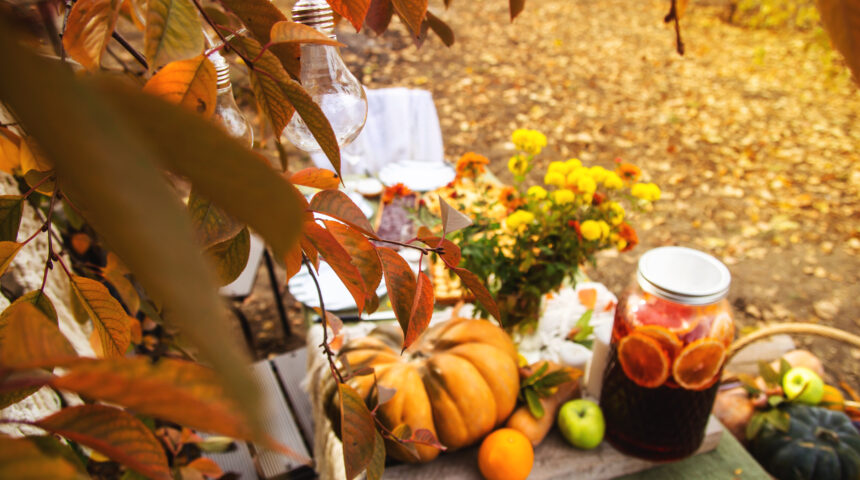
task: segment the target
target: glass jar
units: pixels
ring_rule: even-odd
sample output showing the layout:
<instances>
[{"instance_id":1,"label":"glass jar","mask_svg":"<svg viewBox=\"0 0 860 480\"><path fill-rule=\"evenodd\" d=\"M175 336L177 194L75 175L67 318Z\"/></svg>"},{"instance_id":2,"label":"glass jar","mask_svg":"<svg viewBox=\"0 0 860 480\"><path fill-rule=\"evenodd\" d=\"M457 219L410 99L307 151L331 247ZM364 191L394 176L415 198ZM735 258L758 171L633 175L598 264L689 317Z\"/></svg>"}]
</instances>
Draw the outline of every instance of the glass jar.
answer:
<instances>
[{"instance_id":1,"label":"glass jar","mask_svg":"<svg viewBox=\"0 0 860 480\"><path fill-rule=\"evenodd\" d=\"M619 300L613 327L608 360L604 375L600 404L606 420L606 437L611 444L625 453L652 460L675 460L693 454L701 444L718 387L727 350L734 337L734 325L726 296L730 283L730 273L722 263L710 255L685 247L661 247L647 252L640 258L635 283Z\"/></svg>"}]
</instances>

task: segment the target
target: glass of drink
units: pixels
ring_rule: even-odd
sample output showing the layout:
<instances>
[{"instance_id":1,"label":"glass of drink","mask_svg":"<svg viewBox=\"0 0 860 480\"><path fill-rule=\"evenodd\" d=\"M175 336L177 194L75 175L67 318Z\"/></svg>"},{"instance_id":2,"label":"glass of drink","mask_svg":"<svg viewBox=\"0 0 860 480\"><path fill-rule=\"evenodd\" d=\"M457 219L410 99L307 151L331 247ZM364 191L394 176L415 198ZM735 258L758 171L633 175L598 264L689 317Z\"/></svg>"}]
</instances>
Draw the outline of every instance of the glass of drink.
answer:
<instances>
[{"instance_id":1,"label":"glass of drink","mask_svg":"<svg viewBox=\"0 0 860 480\"><path fill-rule=\"evenodd\" d=\"M606 420L606 437L613 446L625 453L652 460L668 461L683 458L695 452L701 444L717 390L727 349L734 337L734 326L726 296L730 282L730 273L724 265L712 256L685 247L661 247L645 253L639 261L636 282L619 301L613 328L608 361L604 374L600 404Z\"/></svg>"}]
</instances>

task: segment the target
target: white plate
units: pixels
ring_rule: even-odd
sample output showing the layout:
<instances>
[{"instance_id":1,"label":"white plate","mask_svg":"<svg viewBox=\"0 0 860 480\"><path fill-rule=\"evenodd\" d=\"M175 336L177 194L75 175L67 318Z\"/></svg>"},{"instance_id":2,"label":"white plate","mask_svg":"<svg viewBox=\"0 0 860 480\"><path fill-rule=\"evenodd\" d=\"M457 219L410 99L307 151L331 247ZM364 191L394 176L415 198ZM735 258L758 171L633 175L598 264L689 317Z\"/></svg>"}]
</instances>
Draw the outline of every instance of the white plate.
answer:
<instances>
[{"instance_id":1,"label":"white plate","mask_svg":"<svg viewBox=\"0 0 860 480\"><path fill-rule=\"evenodd\" d=\"M317 275L326 309L333 311L338 311L356 309L357 306L351 294L331 267L322 260ZM319 297L313 280L304 266L301 271L288 281L289 290L296 300L311 308L320 307ZM376 291L377 295L381 297L387 292L384 281L381 281Z\"/></svg>"},{"instance_id":2,"label":"white plate","mask_svg":"<svg viewBox=\"0 0 860 480\"><path fill-rule=\"evenodd\" d=\"M430 191L448 184L454 179L456 174L453 168L446 163L432 162L402 161L386 165L379 172L378 177L385 185L390 186L398 183L402 183L411 190L421 192Z\"/></svg>"}]
</instances>

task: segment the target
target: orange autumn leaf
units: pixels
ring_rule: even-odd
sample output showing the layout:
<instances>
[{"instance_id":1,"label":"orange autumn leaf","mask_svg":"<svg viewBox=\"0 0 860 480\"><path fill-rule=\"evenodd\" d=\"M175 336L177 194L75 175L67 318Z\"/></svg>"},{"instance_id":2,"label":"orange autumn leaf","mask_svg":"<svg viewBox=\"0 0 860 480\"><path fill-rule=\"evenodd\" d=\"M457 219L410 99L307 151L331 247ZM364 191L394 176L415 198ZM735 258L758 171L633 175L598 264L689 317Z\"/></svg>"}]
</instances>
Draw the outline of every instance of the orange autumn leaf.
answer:
<instances>
[{"instance_id":1,"label":"orange autumn leaf","mask_svg":"<svg viewBox=\"0 0 860 480\"><path fill-rule=\"evenodd\" d=\"M161 97L171 102L179 104L208 118L214 113L217 95L216 84L216 74L214 66L205 55L201 54L193 58L169 63L161 69L144 85L143 90L148 93Z\"/></svg>"}]
</instances>

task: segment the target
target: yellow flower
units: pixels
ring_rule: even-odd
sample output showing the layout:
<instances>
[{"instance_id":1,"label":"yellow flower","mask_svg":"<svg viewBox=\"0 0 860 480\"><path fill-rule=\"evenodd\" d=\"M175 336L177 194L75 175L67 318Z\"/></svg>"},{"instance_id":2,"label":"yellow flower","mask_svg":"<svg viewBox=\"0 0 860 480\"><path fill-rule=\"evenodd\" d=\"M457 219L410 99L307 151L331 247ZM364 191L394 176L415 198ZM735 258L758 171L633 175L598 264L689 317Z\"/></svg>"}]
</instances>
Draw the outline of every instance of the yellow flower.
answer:
<instances>
[{"instance_id":1,"label":"yellow flower","mask_svg":"<svg viewBox=\"0 0 860 480\"><path fill-rule=\"evenodd\" d=\"M585 176L583 175L577 180L576 187L579 192L585 195L592 195L596 190L596 183L594 179L589 176Z\"/></svg>"},{"instance_id":2,"label":"yellow flower","mask_svg":"<svg viewBox=\"0 0 860 480\"><path fill-rule=\"evenodd\" d=\"M559 205L567 204L573 202L575 198L574 194L569 190L565 189L561 189L556 191L552 193L552 198L555 203Z\"/></svg>"},{"instance_id":3,"label":"yellow flower","mask_svg":"<svg viewBox=\"0 0 860 480\"><path fill-rule=\"evenodd\" d=\"M508 163L508 168L511 173L516 176L524 176L528 168L528 160L523 156L518 154L511 157Z\"/></svg>"},{"instance_id":4,"label":"yellow flower","mask_svg":"<svg viewBox=\"0 0 860 480\"><path fill-rule=\"evenodd\" d=\"M619 225L623 220L625 215L625 211L622 205L616 202L608 202L604 204L609 213L610 223L615 226Z\"/></svg>"},{"instance_id":5,"label":"yellow flower","mask_svg":"<svg viewBox=\"0 0 860 480\"><path fill-rule=\"evenodd\" d=\"M618 174L614 172L608 171L603 181L604 185L607 189L612 189L617 190L623 188L624 184L621 178Z\"/></svg>"},{"instance_id":6,"label":"yellow flower","mask_svg":"<svg viewBox=\"0 0 860 480\"><path fill-rule=\"evenodd\" d=\"M523 210L517 210L511 214L506 218L505 223L508 228L512 230L517 230L524 226L526 226L534 221L535 218L533 213Z\"/></svg>"},{"instance_id":7,"label":"yellow flower","mask_svg":"<svg viewBox=\"0 0 860 480\"><path fill-rule=\"evenodd\" d=\"M544 182L547 185L552 185L562 187L565 185L565 176L560 173L556 172L550 172L545 175Z\"/></svg>"},{"instance_id":8,"label":"yellow flower","mask_svg":"<svg viewBox=\"0 0 860 480\"><path fill-rule=\"evenodd\" d=\"M528 196L537 200L542 200L546 198L548 194L546 190L542 187L537 185L530 187L527 191L527 196Z\"/></svg>"},{"instance_id":9,"label":"yellow flower","mask_svg":"<svg viewBox=\"0 0 860 480\"><path fill-rule=\"evenodd\" d=\"M570 170L567 166L565 162L555 161L549 164L547 171L549 173L554 173L552 172L558 173L565 176L568 174Z\"/></svg>"},{"instance_id":10,"label":"yellow flower","mask_svg":"<svg viewBox=\"0 0 860 480\"><path fill-rule=\"evenodd\" d=\"M601 230L601 238L606 239L610 236L610 232L611 230L609 225L608 223L602 220L600 220L597 222Z\"/></svg>"},{"instance_id":11,"label":"yellow flower","mask_svg":"<svg viewBox=\"0 0 860 480\"><path fill-rule=\"evenodd\" d=\"M547 146L547 139L543 134L535 130L519 129L514 131L511 138L516 148L525 152L531 155L535 155L539 154L543 147Z\"/></svg>"},{"instance_id":12,"label":"yellow flower","mask_svg":"<svg viewBox=\"0 0 860 480\"><path fill-rule=\"evenodd\" d=\"M635 197L648 201L655 201L659 199L661 195L661 191L657 185L653 183L636 183L631 188L631 194Z\"/></svg>"},{"instance_id":13,"label":"yellow flower","mask_svg":"<svg viewBox=\"0 0 860 480\"><path fill-rule=\"evenodd\" d=\"M580 166L581 167L575 167L570 170L565 179L568 186L576 186L580 178L584 176L588 175L588 169Z\"/></svg>"},{"instance_id":14,"label":"yellow flower","mask_svg":"<svg viewBox=\"0 0 860 480\"><path fill-rule=\"evenodd\" d=\"M584 238L589 241L593 241L597 240L601 238L602 232L601 228L598 222L593 220L585 220L580 226L580 230L583 237Z\"/></svg>"},{"instance_id":15,"label":"yellow flower","mask_svg":"<svg viewBox=\"0 0 860 480\"><path fill-rule=\"evenodd\" d=\"M589 170L589 172L594 181L598 183L602 183L610 172L601 166L592 166Z\"/></svg>"},{"instance_id":16,"label":"yellow flower","mask_svg":"<svg viewBox=\"0 0 860 480\"><path fill-rule=\"evenodd\" d=\"M583 166L580 160L576 158L575 158L565 161L564 164L566 165L568 172L573 171Z\"/></svg>"}]
</instances>

